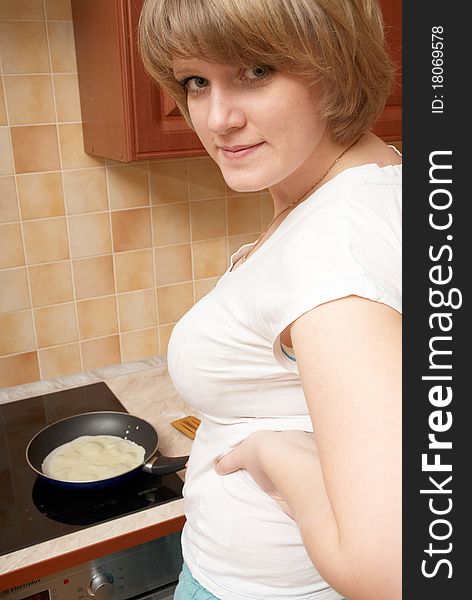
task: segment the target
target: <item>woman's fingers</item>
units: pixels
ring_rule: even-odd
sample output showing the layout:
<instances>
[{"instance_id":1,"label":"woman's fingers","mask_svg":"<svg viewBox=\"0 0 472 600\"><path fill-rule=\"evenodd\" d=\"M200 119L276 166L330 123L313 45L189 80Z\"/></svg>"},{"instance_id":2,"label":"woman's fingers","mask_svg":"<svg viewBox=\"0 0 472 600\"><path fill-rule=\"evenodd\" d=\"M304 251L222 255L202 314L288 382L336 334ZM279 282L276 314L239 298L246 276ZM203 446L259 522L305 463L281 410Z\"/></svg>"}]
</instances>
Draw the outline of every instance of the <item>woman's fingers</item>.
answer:
<instances>
[{"instance_id":1,"label":"woman's fingers","mask_svg":"<svg viewBox=\"0 0 472 600\"><path fill-rule=\"evenodd\" d=\"M230 473L234 472L244 467L240 460L239 451L239 446L231 451L220 458L217 462L215 468L216 472L220 475L226 475Z\"/></svg>"}]
</instances>

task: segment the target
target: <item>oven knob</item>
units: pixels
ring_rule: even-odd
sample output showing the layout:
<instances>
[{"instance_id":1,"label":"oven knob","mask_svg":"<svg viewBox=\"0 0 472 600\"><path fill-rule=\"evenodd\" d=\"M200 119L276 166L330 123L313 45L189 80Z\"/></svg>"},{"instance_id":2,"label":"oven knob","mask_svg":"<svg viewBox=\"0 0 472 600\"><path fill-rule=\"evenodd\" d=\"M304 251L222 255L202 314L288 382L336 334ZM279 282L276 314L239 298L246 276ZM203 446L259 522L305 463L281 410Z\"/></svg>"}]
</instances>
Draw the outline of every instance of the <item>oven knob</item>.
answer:
<instances>
[{"instance_id":1,"label":"oven knob","mask_svg":"<svg viewBox=\"0 0 472 600\"><path fill-rule=\"evenodd\" d=\"M88 590L89 595L100 600L106 600L111 597L113 593L113 588L114 580L111 574L105 572L94 575L92 578L89 585Z\"/></svg>"}]
</instances>

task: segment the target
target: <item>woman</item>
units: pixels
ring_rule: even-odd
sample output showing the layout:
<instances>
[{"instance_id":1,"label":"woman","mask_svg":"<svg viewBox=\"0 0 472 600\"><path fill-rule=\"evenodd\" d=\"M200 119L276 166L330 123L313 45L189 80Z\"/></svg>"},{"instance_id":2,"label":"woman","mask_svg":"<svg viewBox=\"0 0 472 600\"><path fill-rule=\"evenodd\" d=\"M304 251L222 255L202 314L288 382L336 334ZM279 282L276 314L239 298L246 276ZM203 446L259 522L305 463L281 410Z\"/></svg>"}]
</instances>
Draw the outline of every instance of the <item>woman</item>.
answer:
<instances>
[{"instance_id":1,"label":"woman","mask_svg":"<svg viewBox=\"0 0 472 600\"><path fill-rule=\"evenodd\" d=\"M401 598L401 257L401 157L368 130L385 104L393 72L384 48L381 16L374 0L146 0L140 23L141 48L147 71L172 95L220 169L229 187L241 193L270 189L275 215L267 230L232 256L231 264L214 289L183 317L174 329L168 352L169 371L180 395L204 415L188 463L184 492L187 521L181 538L185 563L175 598L269 599L394 600Z\"/></svg>"}]
</instances>

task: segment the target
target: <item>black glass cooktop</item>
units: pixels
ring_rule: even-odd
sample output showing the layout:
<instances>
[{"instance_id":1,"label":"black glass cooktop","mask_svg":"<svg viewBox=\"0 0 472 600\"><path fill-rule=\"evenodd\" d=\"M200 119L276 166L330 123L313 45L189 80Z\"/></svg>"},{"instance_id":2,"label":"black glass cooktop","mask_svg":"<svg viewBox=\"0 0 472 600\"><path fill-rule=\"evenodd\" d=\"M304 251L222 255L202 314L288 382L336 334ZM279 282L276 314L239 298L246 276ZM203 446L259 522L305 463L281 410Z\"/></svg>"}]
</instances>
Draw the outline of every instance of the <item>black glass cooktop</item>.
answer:
<instances>
[{"instance_id":1,"label":"black glass cooktop","mask_svg":"<svg viewBox=\"0 0 472 600\"><path fill-rule=\"evenodd\" d=\"M106 410L122 412L128 412L105 383L96 383L0 405L0 555L4 554L64 535L80 529L155 506L181 497L182 481L176 474L157 476L142 471L120 483L93 490L64 489L53 485L38 477L26 462L26 448L30 440L39 430L60 419L80 413Z\"/></svg>"}]
</instances>

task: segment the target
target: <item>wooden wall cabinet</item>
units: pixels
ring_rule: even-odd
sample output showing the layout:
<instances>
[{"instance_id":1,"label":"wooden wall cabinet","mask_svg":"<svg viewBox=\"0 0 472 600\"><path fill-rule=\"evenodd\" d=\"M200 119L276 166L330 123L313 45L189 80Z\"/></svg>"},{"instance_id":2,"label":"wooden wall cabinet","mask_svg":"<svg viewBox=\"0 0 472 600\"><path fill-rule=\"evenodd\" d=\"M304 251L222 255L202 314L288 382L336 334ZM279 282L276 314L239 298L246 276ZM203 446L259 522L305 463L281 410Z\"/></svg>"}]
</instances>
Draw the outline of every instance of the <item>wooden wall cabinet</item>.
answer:
<instances>
[{"instance_id":1,"label":"wooden wall cabinet","mask_svg":"<svg viewBox=\"0 0 472 600\"><path fill-rule=\"evenodd\" d=\"M80 97L83 125L84 148L87 153L125 162L156 158L202 155L206 153L196 134L189 128L173 100L153 84L145 72L137 48L137 24L144 0L72 0L73 21L78 70Z\"/></svg>"},{"instance_id":2,"label":"wooden wall cabinet","mask_svg":"<svg viewBox=\"0 0 472 600\"><path fill-rule=\"evenodd\" d=\"M189 128L173 100L153 83L145 72L137 48L137 24L144 0L72 0L74 32L77 59L85 152L123 162L151 159L202 155L206 153L196 134ZM401 141L401 77L400 75L385 108L373 130L386 141ZM401 65L401 0L380 0L387 24L387 38L391 52L397 64Z\"/></svg>"},{"instance_id":3,"label":"wooden wall cabinet","mask_svg":"<svg viewBox=\"0 0 472 600\"><path fill-rule=\"evenodd\" d=\"M374 132L385 141L389 142L402 140L402 79L401 75L402 61L402 0L379 0L382 10L386 25L386 38L390 53L395 64L397 73L395 83L388 99L384 110L377 120L373 128Z\"/></svg>"}]
</instances>

